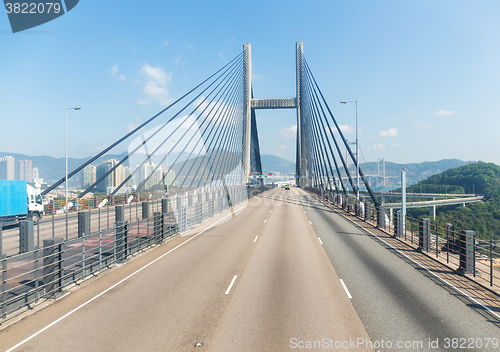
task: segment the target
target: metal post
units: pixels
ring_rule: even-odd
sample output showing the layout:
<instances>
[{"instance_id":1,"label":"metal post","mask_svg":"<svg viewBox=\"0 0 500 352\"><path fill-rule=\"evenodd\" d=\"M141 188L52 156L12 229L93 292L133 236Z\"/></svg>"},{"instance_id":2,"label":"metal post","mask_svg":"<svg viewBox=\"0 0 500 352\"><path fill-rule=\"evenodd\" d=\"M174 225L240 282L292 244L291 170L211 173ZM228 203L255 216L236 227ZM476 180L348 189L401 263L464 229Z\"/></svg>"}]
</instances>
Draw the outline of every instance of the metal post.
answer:
<instances>
[{"instance_id":1,"label":"metal post","mask_svg":"<svg viewBox=\"0 0 500 352\"><path fill-rule=\"evenodd\" d=\"M115 239L114 244L116 256L116 261L123 261L127 260L128 240L128 223L125 221L115 222Z\"/></svg>"},{"instance_id":2,"label":"metal post","mask_svg":"<svg viewBox=\"0 0 500 352\"><path fill-rule=\"evenodd\" d=\"M84 237L85 234L89 235L90 231L90 217L88 212L78 212L78 236L79 238Z\"/></svg>"},{"instance_id":3,"label":"metal post","mask_svg":"<svg viewBox=\"0 0 500 352\"><path fill-rule=\"evenodd\" d=\"M26 253L34 250L34 225L32 220L22 220L19 224L19 253Z\"/></svg>"},{"instance_id":4,"label":"metal post","mask_svg":"<svg viewBox=\"0 0 500 352\"><path fill-rule=\"evenodd\" d=\"M150 205L149 201L144 201L146 202L142 202L142 218L143 220L149 218L150 216Z\"/></svg>"},{"instance_id":5,"label":"metal post","mask_svg":"<svg viewBox=\"0 0 500 352\"><path fill-rule=\"evenodd\" d=\"M460 240L461 244L460 253L460 265L458 270L457 270L459 274L464 275L467 273L471 273L475 274L475 231L464 230L460 232Z\"/></svg>"},{"instance_id":6,"label":"metal post","mask_svg":"<svg viewBox=\"0 0 500 352\"><path fill-rule=\"evenodd\" d=\"M385 229L386 227L386 221L385 216L386 218L385 209L383 206L379 206L377 209L378 209L378 227L381 228Z\"/></svg>"},{"instance_id":7,"label":"metal post","mask_svg":"<svg viewBox=\"0 0 500 352\"><path fill-rule=\"evenodd\" d=\"M157 243L161 243L164 237L163 226L163 213L159 212L154 212L154 238L156 242Z\"/></svg>"},{"instance_id":8,"label":"metal post","mask_svg":"<svg viewBox=\"0 0 500 352\"><path fill-rule=\"evenodd\" d=\"M62 239L58 238L51 239L43 240L43 281L45 289L45 293L51 296L58 293L62 290Z\"/></svg>"},{"instance_id":9,"label":"metal post","mask_svg":"<svg viewBox=\"0 0 500 352\"><path fill-rule=\"evenodd\" d=\"M421 252L423 251L427 251L428 252L430 248L430 219L428 218L421 218L419 224L419 247L417 250Z\"/></svg>"},{"instance_id":10,"label":"metal post","mask_svg":"<svg viewBox=\"0 0 500 352\"><path fill-rule=\"evenodd\" d=\"M168 211L168 200L169 202L168 198L165 198L161 200L161 206L162 210L161 210L164 214L168 213L169 209Z\"/></svg>"},{"instance_id":11,"label":"metal post","mask_svg":"<svg viewBox=\"0 0 500 352\"><path fill-rule=\"evenodd\" d=\"M401 172L401 178L402 198L401 197L402 205L401 210L402 212L402 218L403 220L401 225L401 229L402 233L406 234L406 169L402 167Z\"/></svg>"},{"instance_id":12,"label":"metal post","mask_svg":"<svg viewBox=\"0 0 500 352\"><path fill-rule=\"evenodd\" d=\"M7 255L1 255L0 258L2 262L2 303L1 318L4 319L6 318L7 310L7 303L6 305L7 297Z\"/></svg>"},{"instance_id":13,"label":"metal post","mask_svg":"<svg viewBox=\"0 0 500 352\"><path fill-rule=\"evenodd\" d=\"M490 281L490 286L493 286L493 254L492 256L493 248L493 241L491 238L489 242L490 246Z\"/></svg>"},{"instance_id":14,"label":"metal post","mask_svg":"<svg viewBox=\"0 0 500 352\"><path fill-rule=\"evenodd\" d=\"M115 206L115 221L125 221L125 211L124 206Z\"/></svg>"}]
</instances>

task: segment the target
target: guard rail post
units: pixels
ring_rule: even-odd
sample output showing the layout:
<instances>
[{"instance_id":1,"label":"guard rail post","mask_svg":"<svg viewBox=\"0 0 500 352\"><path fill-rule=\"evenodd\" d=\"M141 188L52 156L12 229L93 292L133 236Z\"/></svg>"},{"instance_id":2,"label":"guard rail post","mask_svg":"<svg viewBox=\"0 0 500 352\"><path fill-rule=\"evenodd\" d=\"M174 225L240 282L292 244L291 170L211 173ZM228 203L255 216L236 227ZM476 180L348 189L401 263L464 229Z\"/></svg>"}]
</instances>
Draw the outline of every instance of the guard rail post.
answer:
<instances>
[{"instance_id":1,"label":"guard rail post","mask_svg":"<svg viewBox=\"0 0 500 352\"><path fill-rule=\"evenodd\" d=\"M386 228L386 221L385 217L386 217L385 211L385 207L380 205L380 206L377 207L377 213L378 227L384 229Z\"/></svg>"},{"instance_id":2,"label":"guard rail post","mask_svg":"<svg viewBox=\"0 0 500 352\"><path fill-rule=\"evenodd\" d=\"M421 218L419 221L419 246L417 250L421 252L426 251L428 252L430 248L430 219L428 218Z\"/></svg>"},{"instance_id":3,"label":"guard rail post","mask_svg":"<svg viewBox=\"0 0 500 352\"><path fill-rule=\"evenodd\" d=\"M30 252L34 250L34 224L32 220L21 220L19 224L19 254Z\"/></svg>"},{"instance_id":4,"label":"guard rail post","mask_svg":"<svg viewBox=\"0 0 500 352\"><path fill-rule=\"evenodd\" d=\"M90 214L87 212L81 211L83 212L78 212L78 238L82 238L85 234L90 234Z\"/></svg>"},{"instance_id":5,"label":"guard rail post","mask_svg":"<svg viewBox=\"0 0 500 352\"><path fill-rule=\"evenodd\" d=\"M169 209L168 208L168 198L163 198L161 201L162 213L164 214L168 213Z\"/></svg>"},{"instance_id":6,"label":"guard rail post","mask_svg":"<svg viewBox=\"0 0 500 352\"><path fill-rule=\"evenodd\" d=\"M123 205L120 205L115 207L115 221L125 221L125 210Z\"/></svg>"},{"instance_id":7,"label":"guard rail post","mask_svg":"<svg viewBox=\"0 0 500 352\"><path fill-rule=\"evenodd\" d=\"M62 290L63 283L62 281L63 273L62 250L62 246L63 240L60 238L50 238L52 239L43 240L43 282L45 290L45 293L48 297L59 294Z\"/></svg>"},{"instance_id":8,"label":"guard rail post","mask_svg":"<svg viewBox=\"0 0 500 352\"><path fill-rule=\"evenodd\" d=\"M0 255L0 259L2 263L2 300L1 319L5 319L6 318L7 310L7 302L6 304L7 298L7 256L6 254L4 255Z\"/></svg>"},{"instance_id":9,"label":"guard rail post","mask_svg":"<svg viewBox=\"0 0 500 352\"><path fill-rule=\"evenodd\" d=\"M115 262L122 262L127 260L128 244L128 223L125 221L117 221L115 224L115 239L114 243L116 256Z\"/></svg>"},{"instance_id":10,"label":"guard rail post","mask_svg":"<svg viewBox=\"0 0 500 352\"><path fill-rule=\"evenodd\" d=\"M164 238L163 223L163 213L161 212L154 212L154 238L157 244L162 242Z\"/></svg>"},{"instance_id":11,"label":"guard rail post","mask_svg":"<svg viewBox=\"0 0 500 352\"><path fill-rule=\"evenodd\" d=\"M467 273L475 274L475 231L464 230L460 232L460 260L459 267L457 271L460 275L464 275Z\"/></svg>"},{"instance_id":12,"label":"guard rail post","mask_svg":"<svg viewBox=\"0 0 500 352\"><path fill-rule=\"evenodd\" d=\"M142 202L142 219L144 220L149 218L150 216L150 203L149 201L146 201Z\"/></svg>"}]
</instances>

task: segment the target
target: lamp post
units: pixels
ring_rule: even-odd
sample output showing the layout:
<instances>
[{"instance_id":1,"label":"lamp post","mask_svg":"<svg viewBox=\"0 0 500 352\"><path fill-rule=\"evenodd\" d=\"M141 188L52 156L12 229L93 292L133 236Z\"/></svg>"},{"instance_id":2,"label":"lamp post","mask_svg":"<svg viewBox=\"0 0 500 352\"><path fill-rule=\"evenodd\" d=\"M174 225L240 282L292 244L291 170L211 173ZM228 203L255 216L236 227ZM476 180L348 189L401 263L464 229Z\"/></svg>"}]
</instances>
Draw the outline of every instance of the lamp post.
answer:
<instances>
[{"instance_id":1,"label":"lamp post","mask_svg":"<svg viewBox=\"0 0 500 352\"><path fill-rule=\"evenodd\" d=\"M65 162L65 211L67 215L68 209L68 163L67 142L67 111L70 110L79 110L82 108L78 107L75 107L71 108L66 108L65 111Z\"/></svg>"},{"instance_id":2,"label":"lamp post","mask_svg":"<svg viewBox=\"0 0 500 352\"><path fill-rule=\"evenodd\" d=\"M346 104L349 102L355 102L356 104L356 174L357 184L356 199L359 200L359 157L358 153L359 149L358 138L358 104L357 97L355 101L342 101L339 103Z\"/></svg>"},{"instance_id":3,"label":"lamp post","mask_svg":"<svg viewBox=\"0 0 500 352\"><path fill-rule=\"evenodd\" d=\"M169 194L169 187L168 183L169 181L169 174L171 167L170 167L168 159L170 152L168 152L167 155L167 173L166 177L167 181L167 194ZM177 142L175 140L171 140L172 144L173 143ZM173 147L172 150L173 152Z\"/></svg>"}]
</instances>

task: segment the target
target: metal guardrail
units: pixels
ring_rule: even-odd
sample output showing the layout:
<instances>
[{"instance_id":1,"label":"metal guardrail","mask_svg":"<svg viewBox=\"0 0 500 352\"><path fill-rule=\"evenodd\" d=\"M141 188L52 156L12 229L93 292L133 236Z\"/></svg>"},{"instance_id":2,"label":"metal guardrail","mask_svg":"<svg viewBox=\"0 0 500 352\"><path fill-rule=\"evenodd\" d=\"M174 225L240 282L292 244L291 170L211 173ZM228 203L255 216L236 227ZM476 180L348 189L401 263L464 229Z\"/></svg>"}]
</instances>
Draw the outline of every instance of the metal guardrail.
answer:
<instances>
[{"instance_id":1,"label":"metal guardrail","mask_svg":"<svg viewBox=\"0 0 500 352\"><path fill-rule=\"evenodd\" d=\"M500 290L500 243L494 240L488 241L477 239L474 231L456 229L453 224L447 224L443 227L432 223L429 218L414 219L408 216L403 220L400 213L391 220L384 206L376 207L370 204L332 192L310 188L309 190L332 204L341 208L348 213L355 216L359 219L371 224L393 236L417 246L417 250L426 253L447 264L462 275L470 275L482 282L487 286Z\"/></svg>"},{"instance_id":2,"label":"metal guardrail","mask_svg":"<svg viewBox=\"0 0 500 352\"><path fill-rule=\"evenodd\" d=\"M215 190L209 196L205 194L196 198L178 200L177 208L172 211L160 211L160 207L155 208L159 211L149 212L156 209L149 204L145 207L134 206L123 211L141 212L141 217L131 221L115 221L107 229L97 229L92 232L80 234L69 239L51 237L41 240L39 232L33 249L12 255L0 254L1 269L0 323L7 318L8 314L15 312L24 307L30 308L45 299L61 294L66 287L109 268L118 263L126 261L133 255L150 247L161 243L172 236L200 224L225 210L269 189L265 187L251 188L241 186L229 188L231 205L221 189ZM0 244L2 243L2 232L0 227ZM22 243L22 237L18 240Z\"/></svg>"}]
</instances>

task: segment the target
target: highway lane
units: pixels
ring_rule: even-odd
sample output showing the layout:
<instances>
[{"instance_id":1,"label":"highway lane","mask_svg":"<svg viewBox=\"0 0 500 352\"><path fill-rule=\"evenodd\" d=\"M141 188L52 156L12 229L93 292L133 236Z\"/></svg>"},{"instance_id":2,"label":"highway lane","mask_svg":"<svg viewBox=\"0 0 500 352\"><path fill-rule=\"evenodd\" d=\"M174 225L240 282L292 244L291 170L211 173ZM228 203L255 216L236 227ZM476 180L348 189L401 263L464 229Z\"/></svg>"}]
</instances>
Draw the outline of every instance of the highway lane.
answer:
<instances>
[{"instance_id":1,"label":"highway lane","mask_svg":"<svg viewBox=\"0 0 500 352\"><path fill-rule=\"evenodd\" d=\"M66 239L66 233L68 233L68 239L72 239L78 236L78 213L68 213L68 223L66 226L66 218L65 214L59 214L52 217L51 215L43 217L38 226L34 225L34 242L35 246L39 243L41 248L43 244L43 240L55 237ZM90 233L96 233L101 229L103 230L113 228L115 221L115 206L111 206L100 209L93 209L90 213ZM19 251L19 224L6 226L2 232L3 254L10 256L17 254ZM124 211L125 221L132 222L136 222L142 219L142 203L132 203L128 205L124 205ZM150 215L157 211L161 211L161 201L150 202Z\"/></svg>"},{"instance_id":2,"label":"highway lane","mask_svg":"<svg viewBox=\"0 0 500 352\"><path fill-rule=\"evenodd\" d=\"M163 246L140 257L96 281L0 332L0 349L7 348L34 334L48 324L79 306L93 296L96 285L101 290L118 282L129 274L137 262L145 263L159 257L157 261L20 346L17 351L99 351L282 351L292 349L293 345L326 339L343 342L351 338L369 339L367 334L322 247L295 196L296 189L289 191L278 189L267 193L257 201L249 204L239 215L208 230L170 253L166 252ZM288 200L272 204L272 194L289 196ZM196 348L195 343L201 343L202 347ZM169 254L162 257L158 253Z\"/></svg>"},{"instance_id":3,"label":"highway lane","mask_svg":"<svg viewBox=\"0 0 500 352\"><path fill-rule=\"evenodd\" d=\"M339 277L343 279L352 296L352 302L368 333L373 341L423 341L423 347L415 350L438 350L429 347L429 341L438 341L441 350L450 350L444 348L448 340L453 338L476 339L473 344L486 343L488 338L500 339L500 330L497 326L499 321L492 323L469 307L473 303L460 296L453 290L448 289L440 282L429 279L424 270L413 264L400 255L396 255L392 249L370 236L318 201L310 195L303 195L304 209L317 234L321 238L325 250ZM492 350L491 342L489 348L475 348L474 350ZM467 340L466 347L473 340ZM398 350L412 350L407 348Z\"/></svg>"}]
</instances>

